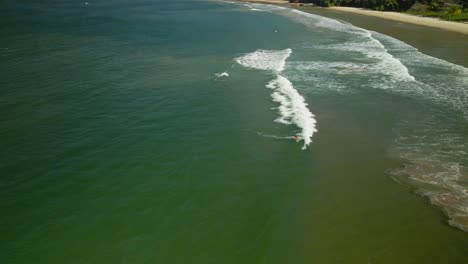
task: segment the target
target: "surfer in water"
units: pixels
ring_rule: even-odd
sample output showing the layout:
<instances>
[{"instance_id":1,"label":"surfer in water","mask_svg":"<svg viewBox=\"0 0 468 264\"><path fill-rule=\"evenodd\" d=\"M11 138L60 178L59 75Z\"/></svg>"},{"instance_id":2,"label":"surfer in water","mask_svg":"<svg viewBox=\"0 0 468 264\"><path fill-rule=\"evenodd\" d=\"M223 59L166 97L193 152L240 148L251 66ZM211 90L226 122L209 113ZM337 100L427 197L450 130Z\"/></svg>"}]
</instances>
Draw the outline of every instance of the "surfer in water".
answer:
<instances>
[{"instance_id":1,"label":"surfer in water","mask_svg":"<svg viewBox=\"0 0 468 264\"><path fill-rule=\"evenodd\" d=\"M295 140L297 142L299 142L300 138L296 135L292 137L294 141Z\"/></svg>"}]
</instances>

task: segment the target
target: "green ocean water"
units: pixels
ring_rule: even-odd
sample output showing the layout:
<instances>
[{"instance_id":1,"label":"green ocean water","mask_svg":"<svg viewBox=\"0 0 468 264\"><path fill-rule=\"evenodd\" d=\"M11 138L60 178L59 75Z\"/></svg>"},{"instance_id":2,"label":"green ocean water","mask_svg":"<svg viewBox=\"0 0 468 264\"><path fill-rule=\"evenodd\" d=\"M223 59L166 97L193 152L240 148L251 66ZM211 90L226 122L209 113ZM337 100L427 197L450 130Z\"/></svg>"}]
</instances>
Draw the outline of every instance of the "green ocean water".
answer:
<instances>
[{"instance_id":1,"label":"green ocean water","mask_svg":"<svg viewBox=\"0 0 468 264\"><path fill-rule=\"evenodd\" d=\"M347 23L276 7L214 1L160 0L67 1L5 1L0 8L0 255L1 263L401 263L468 263L468 234L463 231L468 225L468 107L468 69L421 53L416 48L390 37L354 27ZM311 128L311 119L316 122L311 145L301 151L302 143L289 138ZM292 86L265 87L279 76L287 79ZM277 121L281 115L293 118L289 125ZM278 56L288 49L292 52L288 57ZM229 77L216 77L225 71ZM276 91L284 100L272 96ZM239 58L254 58L245 63ZM274 68L283 62L284 69Z\"/></svg>"}]
</instances>

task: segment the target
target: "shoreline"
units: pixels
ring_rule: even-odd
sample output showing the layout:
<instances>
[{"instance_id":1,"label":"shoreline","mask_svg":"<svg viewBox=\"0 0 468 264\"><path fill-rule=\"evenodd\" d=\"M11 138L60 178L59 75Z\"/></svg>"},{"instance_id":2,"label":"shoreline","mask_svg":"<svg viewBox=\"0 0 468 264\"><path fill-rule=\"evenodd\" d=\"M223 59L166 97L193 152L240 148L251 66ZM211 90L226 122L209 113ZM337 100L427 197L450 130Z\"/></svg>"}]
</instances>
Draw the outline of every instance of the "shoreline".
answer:
<instances>
[{"instance_id":1,"label":"shoreline","mask_svg":"<svg viewBox=\"0 0 468 264\"><path fill-rule=\"evenodd\" d=\"M237 0L235 1L244 2L258 3L271 4L295 4L293 3L289 3L288 1L282 0L254 0L250 1L246 0Z\"/></svg>"},{"instance_id":2,"label":"shoreline","mask_svg":"<svg viewBox=\"0 0 468 264\"><path fill-rule=\"evenodd\" d=\"M441 20L436 18L424 17L395 12L384 12L364 9L351 7L329 7L329 9L341 12L346 12L368 16L372 16L395 21L430 27L451 31L468 35L468 24L464 23L456 22Z\"/></svg>"},{"instance_id":3,"label":"shoreline","mask_svg":"<svg viewBox=\"0 0 468 264\"><path fill-rule=\"evenodd\" d=\"M468 23L464 23L441 20L436 18L424 17L395 12L384 12L352 7L330 7L326 8L315 6L312 7L317 8L321 8L344 13L350 13L374 17L400 22L444 30L463 34L468 35ZM237 1L244 2L261 3L266 4L287 5L291 7L306 7L312 5L297 3L290 3L286 1L280 0L254 0L250 1L244 0L239 0Z\"/></svg>"}]
</instances>

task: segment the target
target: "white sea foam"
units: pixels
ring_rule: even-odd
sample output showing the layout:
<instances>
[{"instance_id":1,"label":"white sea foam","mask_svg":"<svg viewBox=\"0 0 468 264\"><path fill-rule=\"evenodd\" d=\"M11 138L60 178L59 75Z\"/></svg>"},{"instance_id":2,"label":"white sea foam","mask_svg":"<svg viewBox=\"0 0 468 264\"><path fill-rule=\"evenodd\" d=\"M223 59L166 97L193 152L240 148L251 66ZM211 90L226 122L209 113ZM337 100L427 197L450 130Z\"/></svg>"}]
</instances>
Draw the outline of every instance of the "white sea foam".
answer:
<instances>
[{"instance_id":1,"label":"white sea foam","mask_svg":"<svg viewBox=\"0 0 468 264\"><path fill-rule=\"evenodd\" d=\"M254 8L259 9L266 12L270 12L275 11L288 9L286 8L281 6L268 4L254 3L248 3Z\"/></svg>"},{"instance_id":2,"label":"white sea foam","mask_svg":"<svg viewBox=\"0 0 468 264\"><path fill-rule=\"evenodd\" d=\"M267 11L265 10L264 10L256 8L250 4L246 3L243 5L247 7L251 10L249 11Z\"/></svg>"},{"instance_id":3,"label":"white sea foam","mask_svg":"<svg viewBox=\"0 0 468 264\"><path fill-rule=\"evenodd\" d=\"M254 52L246 54L246 55L236 58L236 62L240 64L245 67L258 69L263 70L270 70L280 72L284 69L286 60L290 55L292 51L289 48L284 50L258 50Z\"/></svg>"},{"instance_id":4,"label":"white sea foam","mask_svg":"<svg viewBox=\"0 0 468 264\"><path fill-rule=\"evenodd\" d=\"M214 75L218 78L227 77L229 77L229 74L227 72L223 72L221 73L217 73Z\"/></svg>"},{"instance_id":5,"label":"white sea foam","mask_svg":"<svg viewBox=\"0 0 468 264\"><path fill-rule=\"evenodd\" d=\"M365 36L369 36L369 31L358 27L356 27L351 24L333 19L324 17L317 15L308 13L295 9L288 9L289 12L285 12L281 13L295 21L303 24L310 27L317 28L328 29L334 31L338 31L358 35Z\"/></svg>"},{"instance_id":6,"label":"white sea foam","mask_svg":"<svg viewBox=\"0 0 468 264\"><path fill-rule=\"evenodd\" d=\"M370 62L357 64L355 63L341 62L342 66L353 69L359 68L365 71L365 75L378 74L389 76L386 80L391 82L402 81L415 81L415 77L410 74L408 68L398 59L391 55L379 41L373 38L369 38L367 41L359 42L347 42L342 44L322 45L314 47L317 49L323 49L336 51L353 52L358 52L370 59ZM328 68L337 68L336 66L341 63L331 62ZM326 64L326 62L322 62L322 64Z\"/></svg>"},{"instance_id":7,"label":"white sea foam","mask_svg":"<svg viewBox=\"0 0 468 264\"><path fill-rule=\"evenodd\" d=\"M372 35L377 33L360 28L348 23L320 16L293 9L282 9L278 13L316 30L321 29L342 32L353 36L352 41L347 41L340 44L334 44L318 46L313 47L330 50L340 50L348 52L358 52L364 55L371 60L366 67L366 70L386 76L385 83L392 83L402 81L415 81L415 78L409 72L408 68L397 58L390 54L382 43ZM379 88L385 87L376 82ZM389 88L389 85L384 86Z\"/></svg>"},{"instance_id":8,"label":"white sea foam","mask_svg":"<svg viewBox=\"0 0 468 264\"><path fill-rule=\"evenodd\" d=\"M274 121L276 122L288 125L296 125L301 131L297 133L298 139L305 141L302 149L306 149L312 141L312 137L316 131L316 121L313 115L307 107L307 104L304 99L293 86L289 80L280 74L284 69L286 60L292 52L291 48L283 50L258 50L235 59L238 63L244 67L271 71L276 74L276 78L270 82L265 86L273 90L272 97L273 101L281 105L277 108L280 116Z\"/></svg>"},{"instance_id":9,"label":"white sea foam","mask_svg":"<svg viewBox=\"0 0 468 264\"><path fill-rule=\"evenodd\" d=\"M341 50L351 52L358 52L364 55L373 61L367 65L366 70L370 70L374 73L377 73L389 76L385 81L387 82L408 81L414 81L415 79L409 72L408 68L397 58L390 54L382 43L374 35L379 33L369 31L355 26L349 23L308 13L295 9L281 7L281 9L275 9L276 13L287 17L306 26L316 30L321 29L341 32L354 36L352 42L348 41L344 43L319 46L314 47L331 50ZM270 8L268 5L256 4L255 8L265 9ZM383 87L381 84L379 88Z\"/></svg>"},{"instance_id":10,"label":"white sea foam","mask_svg":"<svg viewBox=\"0 0 468 264\"><path fill-rule=\"evenodd\" d=\"M403 65L401 61L396 58L389 53L387 51L383 45L377 40L371 37L370 38L371 46L375 45L377 48L376 50L370 51L366 54L369 58L373 58L379 60L374 67L378 69L382 72L390 72L391 76L395 78L396 80L401 81L415 81L415 78L409 73L408 68Z\"/></svg>"},{"instance_id":11,"label":"white sea foam","mask_svg":"<svg viewBox=\"0 0 468 264\"><path fill-rule=\"evenodd\" d=\"M304 99L293 86L289 80L278 74L276 79L269 82L266 86L274 91L271 95L274 101L279 103L278 111L280 116L275 120L276 122L289 125L294 124L302 130L297 135L301 140L305 140L302 149L306 149L312 141L313 134L317 131L315 126L316 122L313 115L307 107L307 104Z\"/></svg>"}]
</instances>

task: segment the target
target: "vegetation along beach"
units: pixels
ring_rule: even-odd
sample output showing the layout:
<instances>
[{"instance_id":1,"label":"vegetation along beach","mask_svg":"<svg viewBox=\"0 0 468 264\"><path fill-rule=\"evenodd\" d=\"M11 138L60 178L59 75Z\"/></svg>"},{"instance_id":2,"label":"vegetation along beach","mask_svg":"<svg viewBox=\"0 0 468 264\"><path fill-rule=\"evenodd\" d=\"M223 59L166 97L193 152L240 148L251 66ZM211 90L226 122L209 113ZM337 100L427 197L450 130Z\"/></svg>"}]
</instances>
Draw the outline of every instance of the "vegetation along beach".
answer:
<instances>
[{"instance_id":1,"label":"vegetation along beach","mask_svg":"<svg viewBox=\"0 0 468 264\"><path fill-rule=\"evenodd\" d=\"M449 0L437 1L381 0L361 1L327 0L300 1L144 0L86 1L3 1L0 9L0 209L0 263L204 263L425 264L468 264L468 41L466 1Z\"/></svg>"}]
</instances>

